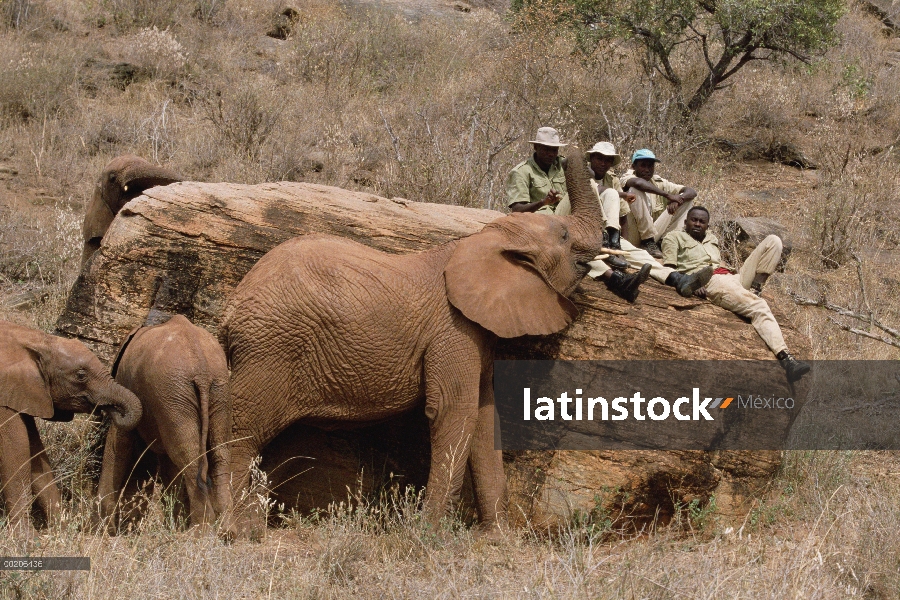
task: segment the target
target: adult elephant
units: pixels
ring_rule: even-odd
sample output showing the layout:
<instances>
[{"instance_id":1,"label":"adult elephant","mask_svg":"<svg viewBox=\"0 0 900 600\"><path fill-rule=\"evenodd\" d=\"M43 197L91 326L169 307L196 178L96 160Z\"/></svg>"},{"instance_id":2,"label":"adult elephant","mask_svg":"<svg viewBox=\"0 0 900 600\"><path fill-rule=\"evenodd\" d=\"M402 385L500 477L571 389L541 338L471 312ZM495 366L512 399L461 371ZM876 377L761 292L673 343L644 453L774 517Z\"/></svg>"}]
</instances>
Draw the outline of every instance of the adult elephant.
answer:
<instances>
[{"instance_id":1,"label":"adult elephant","mask_svg":"<svg viewBox=\"0 0 900 600\"><path fill-rule=\"evenodd\" d=\"M233 433L232 466L234 491L238 493L248 485L250 461L283 429L298 420L332 427L383 420L423 404L430 423L431 462L424 510L431 521L439 520L459 496L467 463L471 466L478 513L483 527L492 529L505 518L506 486L501 454L494 446L493 354L497 337L552 334L565 328L579 313L568 298L601 248L603 217L589 185L583 156L569 159L566 176L573 212L565 217L520 213L498 219L475 234L418 254L390 255L342 238L314 234L291 239L268 252L238 284L224 311L219 334L232 368Z\"/></svg>"},{"instance_id":2,"label":"adult elephant","mask_svg":"<svg viewBox=\"0 0 900 600\"><path fill-rule=\"evenodd\" d=\"M96 407L108 411L115 426L121 430L134 429L141 417L141 404L134 394L115 382L97 357L82 342L58 337L0 320L0 483L6 503L8 523L29 533L33 532L29 517L33 492L48 519L59 512L60 495L33 417L54 420L71 420L73 412L92 412Z\"/></svg>"},{"instance_id":3,"label":"adult elephant","mask_svg":"<svg viewBox=\"0 0 900 600\"><path fill-rule=\"evenodd\" d=\"M106 165L97 181L91 201L87 208L82 229L84 243L81 264L82 269L92 254L99 249L102 239L116 215L127 202L140 195L149 188L181 181L181 177L169 169L152 164L138 156L130 155L123 155L115 158Z\"/></svg>"}]
</instances>

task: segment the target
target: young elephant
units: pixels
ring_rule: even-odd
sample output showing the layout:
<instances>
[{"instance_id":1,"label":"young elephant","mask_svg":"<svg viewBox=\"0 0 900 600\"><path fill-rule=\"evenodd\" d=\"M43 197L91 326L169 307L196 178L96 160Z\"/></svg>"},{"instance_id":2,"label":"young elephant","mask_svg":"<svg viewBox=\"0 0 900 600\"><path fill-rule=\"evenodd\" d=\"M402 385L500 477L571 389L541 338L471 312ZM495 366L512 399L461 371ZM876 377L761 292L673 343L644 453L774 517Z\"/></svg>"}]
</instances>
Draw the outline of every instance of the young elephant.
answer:
<instances>
[{"instance_id":1,"label":"young elephant","mask_svg":"<svg viewBox=\"0 0 900 600\"><path fill-rule=\"evenodd\" d=\"M123 155L115 158L107 164L97 181L91 201L86 209L82 230L84 242L81 263L82 269L93 254L99 249L101 242L114 218L125 204L138 196L151 187L166 185L181 181L181 177L173 171L150 163L139 157L131 155Z\"/></svg>"},{"instance_id":2,"label":"young elephant","mask_svg":"<svg viewBox=\"0 0 900 600\"><path fill-rule=\"evenodd\" d=\"M32 492L37 496L39 504L49 520L58 512L60 495L33 417L56 420L70 420L73 412L92 412L96 407L109 411L117 429L126 431L134 428L141 417L141 404L134 394L115 382L97 357L82 342L58 337L0 320L0 482L7 508L7 521L12 526L33 533L29 517Z\"/></svg>"},{"instance_id":3,"label":"young elephant","mask_svg":"<svg viewBox=\"0 0 900 600\"><path fill-rule=\"evenodd\" d=\"M188 498L190 525L207 525L220 516L229 519L231 503L229 474L231 423L228 370L224 353L213 336L178 314L162 325L136 329L126 339L113 366L114 379L140 396L143 406L143 417L137 425L137 433L159 457L163 479L168 484L176 481L182 475ZM125 479L133 468L132 449L135 435L113 425L107 436L99 487L101 518L113 518ZM222 529L228 535L226 524Z\"/></svg>"},{"instance_id":4,"label":"young elephant","mask_svg":"<svg viewBox=\"0 0 900 600\"><path fill-rule=\"evenodd\" d=\"M349 240L313 234L288 240L265 255L236 287L224 311L219 334L232 368L235 445L231 452L235 494L249 484L249 462L280 432L296 421L335 426L380 421L421 405L431 424L431 464L425 507L430 520L439 520L459 496L467 463L471 466L477 506L483 527L492 529L504 520L506 483L500 451L495 450L494 402L492 386L494 347L498 337L552 334L565 328L579 313L569 298L602 246L602 214L589 186L583 156L569 158L566 177L572 208L568 217L526 213L508 215L484 227L483 231L418 254L390 255ZM259 524L240 519L252 537Z\"/></svg>"}]
</instances>

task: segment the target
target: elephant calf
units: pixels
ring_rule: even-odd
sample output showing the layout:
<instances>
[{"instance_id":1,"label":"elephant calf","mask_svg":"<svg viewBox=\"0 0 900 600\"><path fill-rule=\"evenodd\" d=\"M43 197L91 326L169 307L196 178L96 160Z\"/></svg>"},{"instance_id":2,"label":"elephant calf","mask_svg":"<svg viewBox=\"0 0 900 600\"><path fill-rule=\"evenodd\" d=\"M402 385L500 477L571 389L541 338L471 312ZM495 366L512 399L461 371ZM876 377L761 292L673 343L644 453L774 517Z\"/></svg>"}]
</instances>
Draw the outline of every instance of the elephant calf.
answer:
<instances>
[{"instance_id":1,"label":"elephant calf","mask_svg":"<svg viewBox=\"0 0 900 600\"><path fill-rule=\"evenodd\" d=\"M137 425L137 433L159 457L161 474L166 485L176 482L182 474L188 500L190 525L208 525L217 517L230 518L231 500L229 474L231 422L228 370L224 353L214 337L179 314L161 325L136 329L127 337L112 368L116 381L136 393L143 403L143 417ZM101 517L113 519L123 485L134 464L132 453L134 436L113 425L107 436L99 487ZM228 526L223 524L222 531L230 537Z\"/></svg>"},{"instance_id":2,"label":"elephant calf","mask_svg":"<svg viewBox=\"0 0 900 600\"><path fill-rule=\"evenodd\" d=\"M90 412L97 408L110 411L115 428L120 431L132 430L141 418L141 404L135 395L114 381L98 358L82 342L58 337L0 320L0 484L7 507L7 522L14 527L33 535L29 514L33 492L49 521L59 511L60 495L33 417L55 420L71 420L73 412Z\"/></svg>"},{"instance_id":3,"label":"elephant calf","mask_svg":"<svg viewBox=\"0 0 900 600\"><path fill-rule=\"evenodd\" d=\"M180 175L164 167L154 165L139 157L131 155L123 155L115 158L107 164L97 181L92 198L86 210L82 228L84 242L81 263L82 268L99 248L103 238L115 217L126 203L142 194L151 187L162 186L181 181Z\"/></svg>"}]
</instances>

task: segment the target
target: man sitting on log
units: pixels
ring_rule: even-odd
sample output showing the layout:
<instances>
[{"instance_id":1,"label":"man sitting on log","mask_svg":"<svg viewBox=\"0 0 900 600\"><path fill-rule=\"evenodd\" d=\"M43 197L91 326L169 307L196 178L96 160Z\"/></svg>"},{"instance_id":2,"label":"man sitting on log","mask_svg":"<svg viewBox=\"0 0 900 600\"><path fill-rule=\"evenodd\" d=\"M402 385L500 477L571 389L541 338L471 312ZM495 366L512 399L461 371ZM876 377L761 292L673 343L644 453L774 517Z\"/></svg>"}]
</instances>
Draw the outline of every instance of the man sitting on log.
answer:
<instances>
[{"instance_id":1,"label":"man sitting on log","mask_svg":"<svg viewBox=\"0 0 900 600\"><path fill-rule=\"evenodd\" d=\"M625 190L634 193L636 201L631 203L630 211L627 216L626 235L631 243L646 250L655 258L663 258L657 243L669 232L683 229L684 218L697 195L696 189L673 183L655 174L655 165L659 161L651 150L641 148L632 155L632 167L621 178Z\"/></svg>"},{"instance_id":2,"label":"man sitting on log","mask_svg":"<svg viewBox=\"0 0 900 600\"><path fill-rule=\"evenodd\" d=\"M560 202L564 200L568 206L568 198L562 162L559 156L559 149L567 145L560 142L559 134L553 127L540 127L534 140L529 141L533 144L534 153L531 157L515 166L510 172L507 180L506 191L510 212L535 212L553 214Z\"/></svg>"},{"instance_id":3,"label":"man sitting on log","mask_svg":"<svg viewBox=\"0 0 900 600\"><path fill-rule=\"evenodd\" d=\"M781 257L782 243L778 236L770 235L764 239L750 255L736 274L722 265L717 236L708 232L710 215L706 207L694 206L688 212L684 231L672 231L662 239L663 263L681 273L693 273L713 267L714 273L706 285L695 292L697 296L707 299L718 306L750 319L756 331L774 354L784 369L790 382L797 381L811 369L808 364L797 360L789 353L781 331L766 301L759 296L763 285L776 267Z\"/></svg>"},{"instance_id":4,"label":"man sitting on log","mask_svg":"<svg viewBox=\"0 0 900 600\"><path fill-rule=\"evenodd\" d=\"M534 152L532 157L513 168L508 177L506 189L510 212L533 212L547 214L569 215L571 210L566 187L562 162L558 154L559 148L567 145L560 142L559 133L551 127L540 127L534 140L529 141L533 144ZM639 273L627 274L613 270L599 260L592 270L593 278L602 279L611 291L630 302L634 302L639 292L639 287L649 276L650 268L638 264ZM622 269L628 265L620 260Z\"/></svg>"},{"instance_id":5,"label":"man sitting on log","mask_svg":"<svg viewBox=\"0 0 900 600\"><path fill-rule=\"evenodd\" d=\"M622 161L611 142L598 142L588 152L591 170L594 174L591 184L603 211L604 219L604 247L622 252L618 255L611 255L605 259L591 262L593 269L589 274L593 277L602 276L610 267L621 270L630 266L639 270L649 266L649 275L661 283L672 285L683 297L690 297L698 289L707 283L712 274L712 268L702 269L695 274L683 275L659 263L645 250L637 248L628 241L620 238L620 218L628 213L628 203L635 200L634 194L624 192L619 178L611 174L608 170ZM562 203L557 208L557 214L567 214L569 208ZM635 287L634 298L626 298L633 302L637 294Z\"/></svg>"}]
</instances>

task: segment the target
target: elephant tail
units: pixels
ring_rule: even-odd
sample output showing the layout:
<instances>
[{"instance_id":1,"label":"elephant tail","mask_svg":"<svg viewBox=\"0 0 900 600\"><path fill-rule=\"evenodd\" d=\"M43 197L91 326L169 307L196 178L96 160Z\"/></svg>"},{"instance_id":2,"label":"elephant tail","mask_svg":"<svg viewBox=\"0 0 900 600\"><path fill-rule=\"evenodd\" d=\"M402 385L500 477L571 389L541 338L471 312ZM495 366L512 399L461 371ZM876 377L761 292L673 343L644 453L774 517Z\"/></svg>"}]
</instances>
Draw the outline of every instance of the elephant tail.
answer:
<instances>
[{"instance_id":1,"label":"elephant tail","mask_svg":"<svg viewBox=\"0 0 900 600\"><path fill-rule=\"evenodd\" d=\"M209 402L210 384L198 382L195 378L193 382L199 403L200 441L200 446L201 454L199 458L197 476L197 482L198 488L204 492L208 491L210 487L208 479L209 466L208 451L207 447L209 434Z\"/></svg>"}]
</instances>

